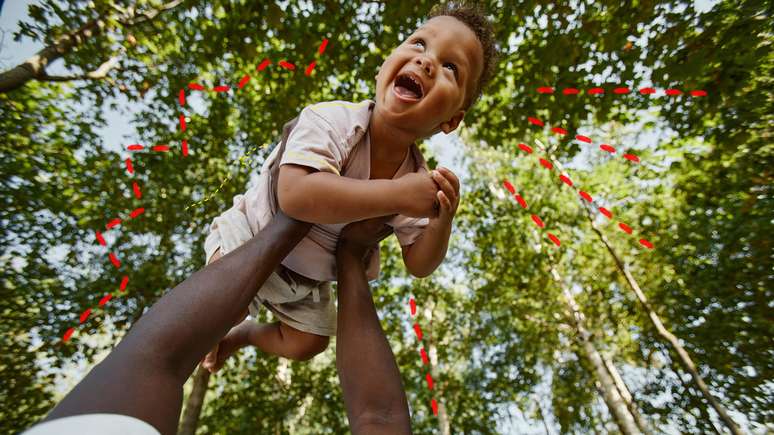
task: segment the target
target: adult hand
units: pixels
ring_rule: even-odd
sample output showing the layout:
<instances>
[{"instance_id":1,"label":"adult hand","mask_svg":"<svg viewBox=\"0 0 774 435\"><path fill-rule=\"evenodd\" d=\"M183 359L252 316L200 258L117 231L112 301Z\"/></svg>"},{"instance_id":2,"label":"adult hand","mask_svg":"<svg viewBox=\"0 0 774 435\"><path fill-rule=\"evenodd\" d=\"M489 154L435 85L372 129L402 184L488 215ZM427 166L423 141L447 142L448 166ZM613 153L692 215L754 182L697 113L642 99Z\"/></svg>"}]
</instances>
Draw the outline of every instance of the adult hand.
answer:
<instances>
[{"instance_id":1,"label":"adult hand","mask_svg":"<svg viewBox=\"0 0 774 435\"><path fill-rule=\"evenodd\" d=\"M369 219L351 223L344 227L339 237L337 249L337 256L346 255L351 255L363 260L367 260L366 256L371 253L378 246L379 242L391 234L393 229L386 224L394 215L386 216Z\"/></svg>"}]
</instances>

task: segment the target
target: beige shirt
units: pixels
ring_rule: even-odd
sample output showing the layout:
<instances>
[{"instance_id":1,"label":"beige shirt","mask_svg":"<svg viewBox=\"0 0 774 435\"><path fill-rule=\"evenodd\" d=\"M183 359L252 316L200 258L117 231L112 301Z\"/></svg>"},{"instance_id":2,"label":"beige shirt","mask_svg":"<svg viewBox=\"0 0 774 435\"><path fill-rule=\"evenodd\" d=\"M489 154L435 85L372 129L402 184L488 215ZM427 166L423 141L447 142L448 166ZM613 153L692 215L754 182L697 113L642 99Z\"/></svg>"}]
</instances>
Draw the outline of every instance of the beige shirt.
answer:
<instances>
[{"instance_id":1,"label":"beige shirt","mask_svg":"<svg viewBox=\"0 0 774 435\"><path fill-rule=\"evenodd\" d=\"M347 177L366 180L370 178L370 139L368 127L375 102L369 99L358 103L337 100L310 105L301 110L297 124L289 134L284 155L280 158L280 164L296 164ZM210 233L205 243L207 261L220 246L223 256L248 240L272 219L268 197L276 193L271 191L269 175L271 166L276 162L280 146L276 146L264 163L256 186L248 190L245 194L234 197L233 207L214 219L210 227ZM314 224L309 232L281 263L301 275L321 281L336 281L335 250L340 232L349 222L337 224ZM426 218L413 218L399 215L389 221L401 245L412 245L430 221ZM428 172L429 168L416 145L412 144L404 160L393 178L398 178L410 172ZM366 269L366 275L369 280L376 279L379 274L380 264L378 251Z\"/></svg>"}]
</instances>

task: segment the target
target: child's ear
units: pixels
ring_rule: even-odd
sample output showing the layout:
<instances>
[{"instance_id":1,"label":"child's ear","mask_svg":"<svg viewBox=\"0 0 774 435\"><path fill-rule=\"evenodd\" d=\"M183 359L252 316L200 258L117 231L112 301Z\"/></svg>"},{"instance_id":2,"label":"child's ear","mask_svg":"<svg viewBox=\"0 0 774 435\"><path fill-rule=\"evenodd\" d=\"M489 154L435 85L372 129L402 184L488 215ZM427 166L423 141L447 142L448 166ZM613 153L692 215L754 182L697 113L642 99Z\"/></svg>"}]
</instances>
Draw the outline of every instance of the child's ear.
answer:
<instances>
[{"instance_id":1,"label":"child's ear","mask_svg":"<svg viewBox=\"0 0 774 435\"><path fill-rule=\"evenodd\" d=\"M463 119L465 114L465 110L461 110L447 121L442 123L440 126L440 130L447 134L448 134L455 130Z\"/></svg>"}]
</instances>

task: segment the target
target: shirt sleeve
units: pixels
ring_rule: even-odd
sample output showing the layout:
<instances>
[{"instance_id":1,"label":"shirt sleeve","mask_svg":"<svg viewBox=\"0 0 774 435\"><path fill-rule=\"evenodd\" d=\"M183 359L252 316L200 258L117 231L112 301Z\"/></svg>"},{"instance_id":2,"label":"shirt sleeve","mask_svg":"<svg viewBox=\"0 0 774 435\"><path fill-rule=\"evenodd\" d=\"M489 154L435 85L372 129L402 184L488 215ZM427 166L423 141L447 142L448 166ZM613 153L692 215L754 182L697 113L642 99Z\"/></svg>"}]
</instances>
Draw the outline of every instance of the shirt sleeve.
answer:
<instances>
[{"instance_id":1,"label":"shirt sleeve","mask_svg":"<svg viewBox=\"0 0 774 435\"><path fill-rule=\"evenodd\" d=\"M205 264L209 264L214 253L220 248L221 250L221 255L225 255L240 246L253 237L253 233L248 221L245 207L246 203L244 195L236 195L233 200L233 206L213 220L209 228L209 233L205 241Z\"/></svg>"},{"instance_id":2,"label":"shirt sleeve","mask_svg":"<svg viewBox=\"0 0 774 435\"><path fill-rule=\"evenodd\" d=\"M398 239L401 246L411 245L417 240L422 233L429 222L429 218L411 218L403 216L397 216L387 223L393 227L395 235Z\"/></svg>"},{"instance_id":3,"label":"shirt sleeve","mask_svg":"<svg viewBox=\"0 0 774 435\"><path fill-rule=\"evenodd\" d=\"M280 161L280 165L289 164L295 164L313 168L322 172L328 172L340 175L346 155L345 142L335 130L331 123L310 107L306 107L302 111L296 125L288 136L286 147Z\"/></svg>"}]
</instances>

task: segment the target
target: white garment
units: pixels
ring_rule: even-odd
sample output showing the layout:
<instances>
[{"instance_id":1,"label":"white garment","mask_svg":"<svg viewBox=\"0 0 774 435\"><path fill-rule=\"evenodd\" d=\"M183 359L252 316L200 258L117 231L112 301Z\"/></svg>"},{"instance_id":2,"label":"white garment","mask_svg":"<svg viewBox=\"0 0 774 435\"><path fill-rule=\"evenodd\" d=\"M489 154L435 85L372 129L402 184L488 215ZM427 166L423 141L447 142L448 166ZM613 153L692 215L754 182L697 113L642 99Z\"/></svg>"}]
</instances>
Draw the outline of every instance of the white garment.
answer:
<instances>
[{"instance_id":1,"label":"white garment","mask_svg":"<svg viewBox=\"0 0 774 435\"><path fill-rule=\"evenodd\" d=\"M61 418L37 425L22 433L21 435L104 435L108 434L115 435L160 435L160 432L148 423L134 417L118 414L96 413L98 414L85 414Z\"/></svg>"}]
</instances>

